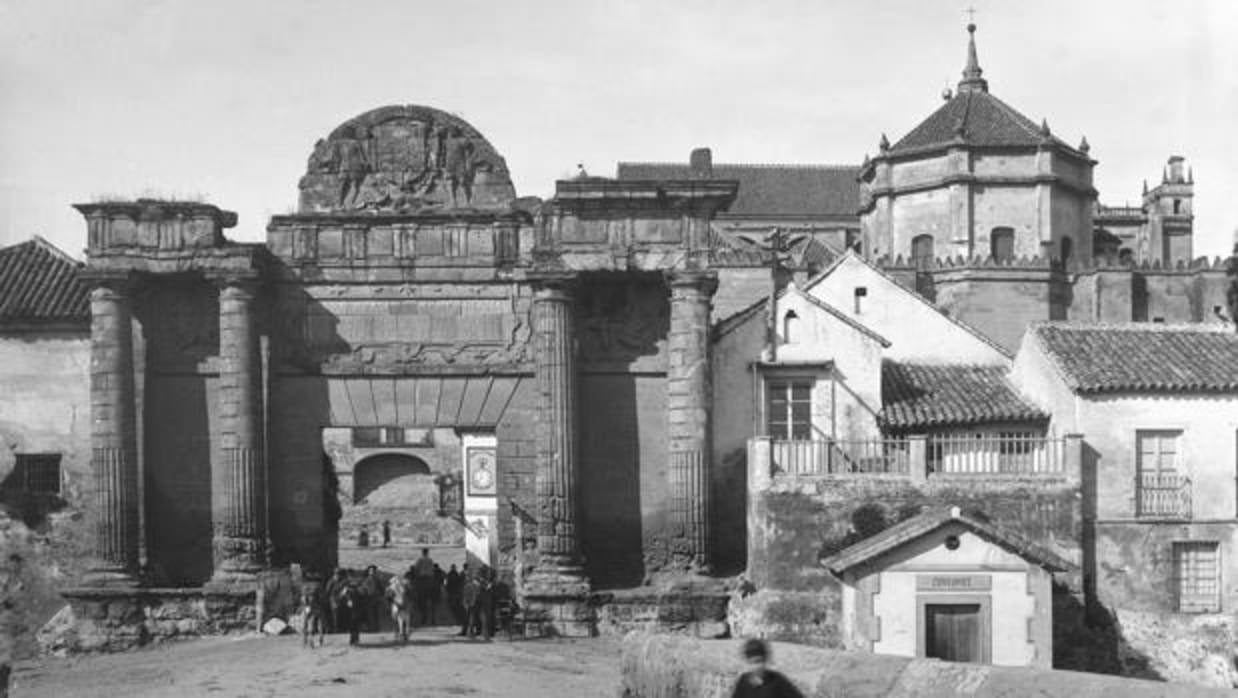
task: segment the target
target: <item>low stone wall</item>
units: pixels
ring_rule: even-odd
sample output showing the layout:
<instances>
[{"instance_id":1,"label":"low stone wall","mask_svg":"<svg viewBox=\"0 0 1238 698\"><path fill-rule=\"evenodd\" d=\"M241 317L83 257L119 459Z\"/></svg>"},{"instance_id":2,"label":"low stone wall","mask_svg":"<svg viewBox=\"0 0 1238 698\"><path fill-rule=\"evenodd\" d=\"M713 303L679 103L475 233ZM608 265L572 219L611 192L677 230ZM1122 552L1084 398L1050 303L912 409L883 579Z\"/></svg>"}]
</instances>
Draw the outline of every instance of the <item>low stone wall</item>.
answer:
<instances>
[{"instance_id":1,"label":"low stone wall","mask_svg":"<svg viewBox=\"0 0 1238 698\"><path fill-rule=\"evenodd\" d=\"M775 642L772 647L774 667L788 676L808 698L857 698L891 696L915 696L920 697L969 695L977 698L1034 694L1043 698L1107 695L1125 698L1204 698L1234 695L1231 691L1072 672L1014 667L997 667L828 650ZM743 668L739 640L703 640L681 637L632 633L623 640L621 694L626 698L727 698Z\"/></svg>"},{"instance_id":2,"label":"low stone wall","mask_svg":"<svg viewBox=\"0 0 1238 698\"><path fill-rule=\"evenodd\" d=\"M256 590L209 592L202 589L160 588L125 589L77 588L61 592L69 603L39 632L39 643L44 651L53 653L102 652L121 651L159 641L257 630Z\"/></svg>"},{"instance_id":3,"label":"low stone wall","mask_svg":"<svg viewBox=\"0 0 1238 698\"><path fill-rule=\"evenodd\" d=\"M595 592L591 599L597 607L597 630L600 635L623 635L631 631L683 634L703 638L713 638L728 635L727 615L728 597L726 591L711 589L662 591L637 589L617 591L612 593Z\"/></svg>"}]
</instances>

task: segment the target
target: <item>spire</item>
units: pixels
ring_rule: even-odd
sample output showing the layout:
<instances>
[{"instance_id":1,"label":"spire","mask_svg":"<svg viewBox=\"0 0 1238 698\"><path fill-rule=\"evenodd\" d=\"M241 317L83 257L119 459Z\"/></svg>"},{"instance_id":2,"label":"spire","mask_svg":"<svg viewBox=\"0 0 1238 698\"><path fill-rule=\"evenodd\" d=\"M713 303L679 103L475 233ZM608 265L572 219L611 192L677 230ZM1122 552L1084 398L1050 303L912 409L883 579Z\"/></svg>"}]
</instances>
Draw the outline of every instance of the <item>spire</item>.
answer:
<instances>
[{"instance_id":1,"label":"spire","mask_svg":"<svg viewBox=\"0 0 1238 698\"><path fill-rule=\"evenodd\" d=\"M977 26L973 23L969 23L967 27L969 38L967 62L962 73L963 78L958 85L958 92L977 91L988 92L988 82L982 78L982 70L979 65L974 35Z\"/></svg>"}]
</instances>

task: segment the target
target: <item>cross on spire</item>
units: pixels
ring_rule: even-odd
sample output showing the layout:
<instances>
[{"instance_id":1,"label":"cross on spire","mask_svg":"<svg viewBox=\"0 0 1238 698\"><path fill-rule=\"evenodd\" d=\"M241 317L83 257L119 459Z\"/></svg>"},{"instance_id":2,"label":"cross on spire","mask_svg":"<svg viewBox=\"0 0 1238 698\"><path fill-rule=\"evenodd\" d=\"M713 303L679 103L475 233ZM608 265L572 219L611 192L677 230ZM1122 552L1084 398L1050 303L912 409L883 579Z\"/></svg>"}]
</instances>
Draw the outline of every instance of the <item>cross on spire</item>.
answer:
<instances>
[{"instance_id":1,"label":"cross on spire","mask_svg":"<svg viewBox=\"0 0 1238 698\"><path fill-rule=\"evenodd\" d=\"M982 77L983 72L979 65L974 36L976 28L975 23L968 23L967 28L969 39L966 64L962 73L963 79L958 85L958 93L975 91L988 92L987 82ZM974 13L974 9L969 8L968 13Z\"/></svg>"}]
</instances>

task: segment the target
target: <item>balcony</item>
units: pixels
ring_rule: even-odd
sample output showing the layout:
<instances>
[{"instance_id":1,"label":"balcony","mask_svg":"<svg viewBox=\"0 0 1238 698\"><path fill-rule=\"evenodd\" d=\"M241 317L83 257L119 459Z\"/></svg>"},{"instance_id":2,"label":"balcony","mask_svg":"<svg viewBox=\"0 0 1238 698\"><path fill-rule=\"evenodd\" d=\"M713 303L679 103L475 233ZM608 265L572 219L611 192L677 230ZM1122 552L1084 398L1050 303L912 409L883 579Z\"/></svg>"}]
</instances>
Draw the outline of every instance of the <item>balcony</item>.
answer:
<instances>
[{"instance_id":1,"label":"balcony","mask_svg":"<svg viewBox=\"0 0 1238 698\"><path fill-rule=\"evenodd\" d=\"M830 475L859 473L868 474L883 473L905 475L909 474L909 443L907 439L859 441L814 440L771 440L771 458L773 466L777 471L796 476Z\"/></svg>"},{"instance_id":2,"label":"balcony","mask_svg":"<svg viewBox=\"0 0 1238 698\"><path fill-rule=\"evenodd\" d=\"M1146 518L1188 520L1192 518L1192 491L1190 478L1184 475L1159 473L1153 474L1140 474L1136 482L1136 518Z\"/></svg>"},{"instance_id":3,"label":"balcony","mask_svg":"<svg viewBox=\"0 0 1238 698\"><path fill-rule=\"evenodd\" d=\"M1045 478L1079 481L1083 437L1077 435L1055 438L1019 435L993 436L932 436L917 435L901 438L862 440L779 440L761 437L750 440L750 464L768 464L768 474L799 478L830 477L899 477L922 481L932 478Z\"/></svg>"}]
</instances>

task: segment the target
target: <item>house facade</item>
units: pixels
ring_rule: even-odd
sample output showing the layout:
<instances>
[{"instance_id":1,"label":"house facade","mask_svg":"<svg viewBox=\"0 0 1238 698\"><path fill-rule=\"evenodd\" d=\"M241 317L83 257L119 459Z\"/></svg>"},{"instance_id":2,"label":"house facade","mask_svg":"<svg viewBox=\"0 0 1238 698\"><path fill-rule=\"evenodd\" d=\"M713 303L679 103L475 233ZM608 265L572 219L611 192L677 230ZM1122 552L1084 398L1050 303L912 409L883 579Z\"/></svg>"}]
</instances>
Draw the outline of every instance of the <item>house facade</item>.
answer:
<instances>
[{"instance_id":1,"label":"house facade","mask_svg":"<svg viewBox=\"0 0 1238 698\"><path fill-rule=\"evenodd\" d=\"M1028 331L1011 375L1026 396L1051 414L1050 430L1084 433L1089 530L1093 540L1088 568L1099 599L1110 606L1167 612L1231 612L1238 601L1238 581L1234 574L1238 524L1238 341L1231 328L1129 324L1112 326L1040 325Z\"/></svg>"}]
</instances>

